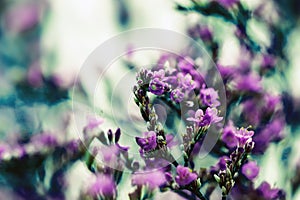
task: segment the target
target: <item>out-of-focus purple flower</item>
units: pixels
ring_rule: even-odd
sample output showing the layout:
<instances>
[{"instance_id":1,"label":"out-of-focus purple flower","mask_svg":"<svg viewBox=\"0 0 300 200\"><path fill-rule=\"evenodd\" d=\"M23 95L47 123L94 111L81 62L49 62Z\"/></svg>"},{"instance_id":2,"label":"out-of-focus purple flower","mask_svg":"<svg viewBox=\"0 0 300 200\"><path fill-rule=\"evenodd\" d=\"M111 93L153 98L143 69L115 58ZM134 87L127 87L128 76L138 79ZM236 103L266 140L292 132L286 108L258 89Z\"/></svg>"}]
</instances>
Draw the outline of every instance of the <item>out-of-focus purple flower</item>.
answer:
<instances>
[{"instance_id":1,"label":"out-of-focus purple flower","mask_svg":"<svg viewBox=\"0 0 300 200\"><path fill-rule=\"evenodd\" d=\"M157 95L162 95L165 91L166 84L158 78L155 78L151 80L149 86L149 91L154 94Z\"/></svg>"},{"instance_id":2,"label":"out-of-focus purple flower","mask_svg":"<svg viewBox=\"0 0 300 200\"><path fill-rule=\"evenodd\" d=\"M218 2L223 6L226 8L230 8L236 4L236 3L240 1L238 0L217 0L217 2Z\"/></svg>"},{"instance_id":3,"label":"out-of-focus purple flower","mask_svg":"<svg viewBox=\"0 0 300 200\"><path fill-rule=\"evenodd\" d=\"M205 26L201 26L198 24L188 29L188 32L191 37L196 38L194 39L200 38L204 41L211 41L213 37L213 35L212 31L209 27L204 25Z\"/></svg>"},{"instance_id":4,"label":"out-of-focus purple flower","mask_svg":"<svg viewBox=\"0 0 300 200\"><path fill-rule=\"evenodd\" d=\"M236 79L236 86L235 86L237 90L239 90L249 92L253 92L257 93L261 92L262 88L261 82L261 78L257 75L253 74L247 74L249 75L238 76Z\"/></svg>"},{"instance_id":5,"label":"out-of-focus purple flower","mask_svg":"<svg viewBox=\"0 0 300 200\"><path fill-rule=\"evenodd\" d=\"M159 69L161 70L155 71L153 73L153 78L157 78L161 80L165 77L165 71L163 69Z\"/></svg>"},{"instance_id":6,"label":"out-of-focus purple flower","mask_svg":"<svg viewBox=\"0 0 300 200\"><path fill-rule=\"evenodd\" d=\"M145 132L143 135L146 137L144 138L136 137L136 141L137 143L141 148L143 150L147 152L148 151L155 149L157 145L156 138L156 133L153 131L148 131L150 132Z\"/></svg>"},{"instance_id":7,"label":"out-of-focus purple flower","mask_svg":"<svg viewBox=\"0 0 300 200\"><path fill-rule=\"evenodd\" d=\"M89 116L88 118L88 122L85 128L87 130L92 130L99 127L102 123L103 125L104 119L99 117Z\"/></svg>"},{"instance_id":8,"label":"out-of-focus purple flower","mask_svg":"<svg viewBox=\"0 0 300 200\"><path fill-rule=\"evenodd\" d=\"M116 185L112 178L110 176L101 174L102 175L98 175L95 181L89 186L87 191L88 195L89 195L95 198L99 195L101 195L105 197L111 197L115 196L116 192Z\"/></svg>"},{"instance_id":9,"label":"out-of-focus purple flower","mask_svg":"<svg viewBox=\"0 0 300 200\"><path fill-rule=\"evenodd\" d=\"M212 107L216 107L220 105L220 102L218 101L219 97L217 91L216 91L212 88L202 88L200 91L200 99L202 104L206 106Z\"/></svg>"},{"instance_id":10,"label":"out-of-focus purple flower","mask_svg":"<svg viewBox=\"0 0 300 200\"><path fill-rule=\"evenodd\" d=\"M217 64L218 69L222 77L224 82L225 82L230 79L232 79L237 70L236 67L232 66L224 66L220 64Z\"/></svg>"},{"instance_id":11,"label":"out-of-focus purple flower","mask_svg":"<svg viewBox=\"0 0 300 200\"><path fill-rule=\"evenodd\" d=\"M243 165L242 170L243 175L245 175L249 180L253 180L258 176L259 172L259 167L255 161L251 161L247 162L247 163Z\"/></svg>"},{"instance_id":12,"label":"out-of-focus purple flower","mask_svg":"<svg viewBox=\"0 0 300 200\"><path fill-rule=\"evenodd\" d=\"M254 152L259 153L263 153L268 146L270 142L275 141L277 141L283 138L284 137L283 132L285 122L283 118L278 118L273 120L268 124L253 137L254 142L257 144L254 148Z\"/></svg>"},{"instance_id":13,"label":"out-of-focus purple flower","mask_svg":"<svg viewBox=\"0 0 300 200\"><path fill-rule=\"evenodd\" d=\"M153 189L162 185L166 183L166 179L165 175L162 171L158 170L156 171L139 172L135 172L132 176L132 184L135 185L143 186L144 185L148 186L151 189Z\"/></svg>"},{"instance_id":14,"label":"out-of-focus purple flower","mask_svg":"<svg viewBox=\"0 0 300 200\"><path fill-rule=\"evenodd\" d=\"M269 183L264 181L265 182L262 182L260 186L257 189L257 190L260 194L262 196L267 200L277 199L280 195L280 190L275 188L273 190L271 187Z\"/></svg>"},{"instance_id":15,"label":"out-of-focus purple flower","mask_svg":"<svg viewBox=\"0 0 300 200\"><path fill-rule=\"evenodd\" d=\"M175 102L175 103L179 103L183 101L184 99L184 94L180 89L176 89L172 91L170 95L171 100Z\"/></svg>"},{"instance_id":16,"label":"out-of-focus purple flower","mask_svg":"<svg viewBox=\"0 0 300 200\"><path fill-rule=\"evenodd\" d=\"M175 140L173 135L171 134L166 134L166 141L167 145L169 148L174 146L178 144L178 141Z\"/></svg>"},{"instance_id":17,"label":"out-of-focus purple flower","mask_svg":"<svg viewBox=\"0 0 300 200\"><path fill-rule=\"evenodd\" d=\"M38 4L28 3L22 3L22 4L14 6L12 6L10 10L7 13L5 17L5 24L8 30L18 33L27 30L31 28L38 23L40 16L39 10L39 6Z\"/></svg>"},{"instance_id":18,"label":"out-of-focus purple flower","mask_svg":"<svg viewBox=\"0 0 300 200\"><path fill-rule=\"evenodd\" d=\"M183 75L182 73L178 73L177 76L179 84L181 88L187 91L191 91L196 88L194 87L196 86L194 81L193 80L191 75L189 74Z\"/></svg>"},{"instance_id":19,"label":"out-of-focus purple flower","mask_svg":"<svg viewBox=\"0 0 300 200\"><path fill-rule=\"evenodd\" d=\"M186 57L184 58L179 60L178 64L178 68L183 72L185 73L189 73L193 68L194 70L194 62L190 57Z\"/></svg>"},{"instance_id":20,"label":"out-of-focus purple flower","mask_svg":"<svg viewBox=\"0 0 300 200\"><path fill-rule=\"evenodd\" d=\"M108 146L102 146L99 148L97 148L97 153L99 153L103 160L103 161L107 163L116 161L118 156L120 152L118 147L115 145L112 145Z\"/></svg>"},{"instance_id":21,"label":"out-of-focus purple flower","mask_svg":"<svg viewBox=\"0 0 300 200\"><path fill-rule=\"evenodd\" d=\"M248 142L252 141L252 136L254 135L254 131L249 131L249 130L242 127L243 128L241 128L235 132L235 136L236 136L239 142L239 146L242 146L246 144L246 142Z\"/></svg>"},{"instance_id":22,"label":"out-of-focus purple flower","mask_svg":"<svg viewBox=\"0 0 300 200\"><path fill-rule=\"evenodd\" d=\"M38 134L34 135L31 139L31 142L35 145L39 146L52 147L58 144L58 140L56 136L54 134L50 133L41 133L43 134Z\"/></svg>"},{"instance_id":23,"label":"out-of-focus purple flower","mask_svg":"<svg viewBox=\"0 0 300 200\"><path fill-rule=\"evenodd\" d=\"M43 80L43 76L41 70L37 64L38 63L33 64L29 69L27 75L27 79L30 85L36 87L38 87L42 85Z\"/></svg>"},{"instance_id":24,"label":"out-of-focus purple flower","mask_svg":"<svg viewBox=\"0 0 300 200\"><path fill-rule=\"evenodd\" d=\"M264 54L266 55L263 55L262 59L261 66L263 69L269 69L273 68L276 64L276 58L273 56L268 54Z\"/></svg>"},{"instance_id":25,"label":"out-of-focus purple flower","mask_svg":"<svg viewBox=\"0 0 300 200\"><path fill-rule=\"evenodd\" d=\"M233 148L237 146L238 142L237 137L236 139L235 132L237 131L235 127L234 128L233 124L231 120L228 125L223 129L222 137L221 138L224 143L230 148Z\"/></svg>"},{"instance_id":26,"label":"out-of-focus purple flower","mask_svg":"<svg viewBox=\"0 0 300 200\"><path fill-rule=\"evenodd\" d=\"M268 93L265 96L264 94L264 99L265 103L264 108L265 112L267 112L267 114L272 113L273 113L277 106L280 105L280 96L272 95Z\"/></svg>"},{"instance_id":27,"label":"out-of-focus purple flower","mask_svg":"<svg viewBox=\"0 0 300 200\"><path fill-rule=\"evenodd\" d=\"M180 165L178 165L176 169L177 173L177 177L176 175L175 180L180 186L184 186L189 184L193 181L197 179L197 174L192 172L192 170L187 167L184 167Z\"/></svg>"}]
</instances>

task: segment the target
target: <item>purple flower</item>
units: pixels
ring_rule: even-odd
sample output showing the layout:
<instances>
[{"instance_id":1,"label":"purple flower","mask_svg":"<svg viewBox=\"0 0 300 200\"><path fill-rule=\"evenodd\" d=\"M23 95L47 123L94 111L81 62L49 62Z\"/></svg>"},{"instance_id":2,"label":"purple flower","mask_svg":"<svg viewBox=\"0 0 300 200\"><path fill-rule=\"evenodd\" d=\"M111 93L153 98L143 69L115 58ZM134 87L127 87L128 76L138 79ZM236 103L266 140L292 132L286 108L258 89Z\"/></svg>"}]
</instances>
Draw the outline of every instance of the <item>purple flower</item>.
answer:
<instances>
[{"instance_id":1,"label":"purple flower","mask_svg":"<svg viewBox=\"0 0 300 200\"><path fill-rule=\"evenodd\" d=\"M165 71L163 69L159 69L161 70L155 71L153 73L153 78L157 78L161 80L165 77Z\"/></svg>"},{"instance_id":2,"label":"purple flower","mask_svg":"<svg viewBox=\"0 0 300 200\"><path fill-rule=\"evenodd\" d=\"M179 84L181 88L187 91L193 91L191 90L195 89L196 86L194 81L193 80L191 75L189 74L183 75L182 73L178 73L177 76Z\"/></svg>"},{"instance_id":3,"label":"purple flower","mask_svg":"<svg viewBox=\"0 0 300 200\"><path fill-rule=\"evenodd\" d=\"M175 103L179 103L183 101L184 97L184 93L179 89L176 89L172 91L170 95L171 100L175 102Z\"/></svg>"},{"instance_id":4,"label":"purple flower","mask_svg":"<svg viewBox=\"0 0 300 200\"><path fill-rule=\"evenodd\" d=\"M241 128L235 132L235 136L236 136L239 142L239 146L242 146L246 144L246 142L248 142L252 141L252 136L254 135L254 131L250 131L242 127L243 128Z\"/></svg>"},{"instance_id":5,"label":"purple flower","mask_svg":"<svg viewBox=\"0 0 300 200\"><path fill-rule=\"evenodd\" d=\"M192 172L192 170L187 167L184 167L180 165L178 165L176 169L177 173L177 176L175 178L176 182L181 186L184 186L189 184L193 181L197 179L197 174Z\"/></svg>"},{"instance_id":6,"label":"purple flower","mask_svg":"<svg viewBox=\"0 0 300 200\"><path fill-rule=\"evenodd\" d=\"M198 23L197 25L188 29L188 31L189 35L190 35L194 38L200 38L204 41L211 41L213 37L212 30L207 26L200 26Z\"/></svg>"},{"instance_id":7,"label":"purple flower","mask_svg":"<svg viewBox=\"0 0 300 200\"><path fill-rule=\"evenodd\" d=\"M222 171L226 170L227 166L227 160L229 160L229 157L225 156L222 156L219 160L217 164L216 165L211 167L210 172L213 174L217 173L221 170L224 170Z\"/></svg>"},{"instance_id":8,"label":"purple flower","mask_svg":"<svg viewBox=\"0 0 300 200\"><path fill-rule=\"evenodd\" d=\"M272 68L276 65L276 61L275 57L271 55L265 54L264 56L263 54L262 61L261 65L263 69L267 69Z\"/></svg>"},{"instance_id":9,"label":"purple flower","mask_svg":"<svg viewBox=\"0 0 300 200\"><path fill-rule=\"evenodd\" d=\"M264 182L260 183L262 184L257 188L257 190L260 194L261 195L267 200L276 199L280 196L280 190L278 189L271 189L271 188L270 184L264 181Z\"/></svg>"},{"instance_id":10,"label":"purple flower","mask_svg":"<svg viewBox=\"0 0 300 200\"><path fill-rule=\"evenodd\" d=\"M87 191L89 195L95 198L100 194L101 195L107 197L111 197L115 195L116 193L116 185L112 178L109 176L101 174L102 175L98 175L95 181L89 186L88 191Z\"/></svg>"},{"instance_id":11,"label":"purple flower","mask_svg":"<svg viewBox=\"0 0 300 200\"><path fill-rule=\"evenodd\" d=\"M141 186L146 185L151 189L153 189L162 185L166 183L166 178L163 172L161 171L148 171L146 172L135 172L132 176L132 184Z\"/></svg>"},{"instance_id":12,"label":"purple flower","mask_svg":"<svg viewBox=\"0 0 300 200\"><path fill-rule=\"evenodd\" d=\"M205 115L204 114L203 119L200 125L201 126L208 126L215 123L220 122L223 118L224 117L219 117L218 114L218 110L216 108L212 108L208 107L206 110Z\"/></svg>"},{"instance_id":13,"label":"purple flower","mask_svg":"<svg viewBox=\"0 0 300 200\"><path fill-rule=\"evenodd\" d=\"M203 105L211 107L216 107L220 105L220 103L217 99L219 98L218 93L212 88L202 88L200 91L200 98Z\"/></svg>"},{"instance_id":14,"label":"purple flower","mask_svg":"<svg viewBox=\"0 0 300 200\"><path fill-rule=\"evenodd\" d=\"M90 116L89 116L87 120L88 120L88 122L85 128L87 130L92 130L99 127L102 123L103 125L104 119L98 117Z\"/></svg>"},{"instance_id":15,"label":"purple flower","mask_svg":"<svg viewBox=\"0 0 300 200\"><path fill-rule=\"evenodd\" d=\"M156 138L156 133L153 131L148 131L150 132L145 132L144 134L145 138L136 137L136 141L137 143L141 148L143 150L147 152L148 151L155 149L157 145Z\"/></svg>"},{"instance_id":16,"label":"purple flower","mask_svg":"<svg viewBox=\"0 0 300 200\"><path fill-rule=\"evenodd\" d=\"M35 135L31 138L31 142L35 145L37 146L41 146L52 147L58 144L58 140L57 138L54 134L48 133L44 133Z\"/></svg>"},{"instance_id":17,"label":"purple flower","mask_svg":"<svg viewBox=\"0 0 300 200\"><path fill-rule=\"evenodd\" d=\"M261 79L258 75L252 74L247 74L249 75L238 76L236 79L236 89L239 90L243 91L259 93L262 90Z\"/></svg>"},{"instance_id":18,"label":"purple flower","mask_svg":"<svg viewBox=\"0 0 300 200\"><path fill-rule=\"evenodd\" d=\"M149 91L154 94L157 95L162 95L165 91L166 84L158 78L155 78L151 80L149 86Z\"/></svg>"},{"instance_id":19,"label":"purple flower","mask_svg":"<svg viewBox=\"0 0 300 200\"><path fill-rule=\"evenodd\" d=\"M194 68L194 61L189 57L185 57L184 59L180 59L180 61L178 63L178 67L181 71L185 73L189 73L191 69L192 71Z\"/></svg>"},{"instance_id":20,"label":"purple flower","mask_svg":"<svg viewBox=\"0 0 300 200\"><path fill-rule=\"evenodd\" d=\"M236 4L239 0L217 0L220 4L226 8L230 8Z\"/></svg>"},{"instance_id":21,"label":"purple flower","mask_svg":"<svg viewBox=\"0 0 300 200\"><path fill-rule=\"evenodd\" d=\"M223 142L228 146L226 147L232 148L236 147L238 143L238 141L235 135L236 129L233 125L232 120L231 122L230 120L229 125L228 125L223 129L222 138L221 138Z\"/></svg>"},{"instance_id":22,"label":"purple flower","mask_svg":"<svg viewBox=\"0 0 300 200\"><path fill-rule=\"evenodd\" d=\"M204 114L202 110L200 109L199 109L194 113L194 117L190 117L186 119L189 121L191 121L197 123L195 124L200 124L202 121Z\"/></svg>"},{"instance_id":23,"label":"purple flower","mask_svg":"<svg viewBox=\"0 0 300 200\"><path fill-rule=\"evenodd\" d=\"M249 180L253 180L258 176L259 172L259 167L255 161L250 161L248 162L242 166L242 171L243 175L245 175Z\"/></svg>"},{"instance_id":24,"label":"purple flower","mask_svg":"<svg viewBox=\"0 0 300 200\"><path fill-rule=\"evenodd\" d=\"M205 114L203 116L203 111L200 109L197 110L194 116L195 117L190 117L186 119L189 121L190 121L194 122L197 127L199 127L210 126L210 125L218 122L222 120L224 118L218 116L218 110L216 108L212 108L208 107L206 110Z\"/></svg>"}]
</instances>

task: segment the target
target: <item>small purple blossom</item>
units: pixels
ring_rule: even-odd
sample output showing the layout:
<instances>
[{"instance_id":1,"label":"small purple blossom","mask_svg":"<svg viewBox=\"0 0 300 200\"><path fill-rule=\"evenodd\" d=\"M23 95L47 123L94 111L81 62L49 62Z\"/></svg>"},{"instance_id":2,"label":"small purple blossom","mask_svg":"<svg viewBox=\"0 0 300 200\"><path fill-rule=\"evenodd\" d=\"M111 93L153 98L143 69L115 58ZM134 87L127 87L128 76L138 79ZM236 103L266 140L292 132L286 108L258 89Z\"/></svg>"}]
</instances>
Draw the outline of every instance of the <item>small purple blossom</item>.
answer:
<instances>
[{"instance_id":1,"label":"small purple blossom","mask_svg":"<svg viewBox=\"0 0 300 200\"><path fill-rule=\"evenodd\" d=\"M156 139L156 133L153 131L148 131L150 132L145 132L143 135L146 137L144 138L136 137L136 141L137 143L141 148L143 150L147 152L148 151L150 151L156 148L157 144Z\"/></svg>"},{"instance_id":2,"label":"small purple blossom","mask_svg":"<svg viewBox=\"0 0 300 200\"><path fill-rule=\"evenodd\" d=\"M216 108L212 108L208 107L206 110L205 114L202 113L204 112L200 109L197 110L194 116L195 117L190 117L186 119L189 121L190 121L194 122L197 127L201 127L210 126L210 125L218 122L222 120L224 118L218 116L218 110Z\"/></svg>"},{"instance_id":3,"label":"small purple blossom","mask_svg":"<svg viewBox=\"0 0 300 200\"><path fill-rule=\"evenodd\" d=\"M161 171L152 171L148 172L149 171L145 172L137 172L132 175L132 183L133 185L137 185L141 186L146 185L151 189L153 189L162 185L165 183L166 183L166 179L165 174Z\"/></svg>"},{"instance_id":4,"label":"small purple blossom","mask_svg":"<svg viewBox=\"0 0 300 200\"><path fill-rule=\"evenodd\" d=\"M248 142L252 141L252 136L254 135L254 131L249 131L249 130L242 127L243 128L241 128L235 132L235 136L236 136L239 142L239 146L242 146L246 144L246 142Z\"/></svg>"},{"instance_id":5,"label":"small purple blossom","mask_svg":"<svg viewBox=\"0 0 300 200\"><path fill-rule=\"evenodd\" d=\"M89 116L87 120L88 120L88 122L85 128L87 130L95 130L93 129L97 128L102 124L103 124L104 121L105 120L99 117Z\"/></svg>"},{"instance_id":6,"label":"small purple blossom","mask_svg":"<svg viewBox=\"0 0 300 200\"><path fill-rule=\"evenodd\" d=\"M189 121L191 121L197 123L195 124L200 124L202 121L204 115L203 110L199 109L194 113L194 117L190 117L186 119Z\"/></svg>"},{"instance_id":7,"label":"small purple blossom","mask_svg":"<svg viewBox=\"0 0 300 200\"><path fill-rule=\"evenodd\" d=\"M162 95L165 91L166 84L158 78L155 78L151 80L149 86L149 91L154 94L157 95Z\"/></svg>"},{"instance_id":8,"label":"small purple blossom","mask_svg":"<svg viewBox=\"0 0 300 200\"><path fill-rule=\"evenodd\" d=\"M189 184L193 181L197 179L197 174L192 172L192 170L187 167L184 167L180 165L178 165L176 169L177 173L177 176L175 178L176 182L181 186L184 186Z\"/></svg>"},{"instance_id":9,"label":"small purple blossom","mask_svg":"<svg viewBox=\"0 0 300 200\"><path fill-rule=\"evenodd\" d=\"M235 135L236 129L233 125L232 120L223 130L221 140L222 138L222 141L228 146L226 147L232 148L236 147L238 143L238 141Z\"/></svg>"},{"instance_id":10,"label":"small purple blossom","mask_svg":"<svg viewBox=\"0 0 300 200\"><path fill-rule=\"evenodd\" d=\"M280 190L275 188L273 190L271 187L269 183L265 181L263 182L262 182L260 186L257 189L258 192L267 200L277 199L280 195Z\"/></svg>"},{"instance_id":11,"label":"small purple blossom","mask_svg":"<svg viewBox=\"0 0 300 200\"><path fill-rule=\"evenodd\" d=\"M116 185L112 178L110 176L104 175L100 174L102 175L98 175L96 179L89 187L87 193L91 196L95 198L100 194L101 195L107 197L111 197L115 195L116 193Z\"/></svg>"},{"instance_id":12,"label":"small purple blossom","mask_svg":"<svg viewBox=\"0 0 300 200\"><path fill-rule=\"evenodd\" d=\"M239 0L217 0L217 2L218 2L223 6L226 8L230 8L234 6Z\"/></svg>"},{"instance_id":13,"label":"small purple blossom","mask_svg":"<svg viewBox=\"0 0 300 200\"><path fill-rule=\"evenodd\" d=\"M218 101L219 97L217 91L216 91L212 88L202 88L200 91L200 99L203 105L211 107L216 107L220 105L220 102Z\"/></svg>"},{"instance_id":14,"label":"small purple blossom","mask_svg":"<svg viewBox=\"0 0 300 200\"><path fill-rule=\"evenodd\" d=\"M239 90L249 92L253 92L257 93L261 92L262 88L261 82L261 78L258 75L254 74L247 74L249 75L238 76L236 79L236 89Z\"/></svg>"},{"instance_id":15,"label":"small purple blossom","mask_svg":"<svg viewBox=\"0 0 300 200\"><path fill-rule=\"evenodd\" d=\"M170 95L171 100L175 102L175 103L179 103L183 101L184 97L184 93L179 89L176 89L172 91Z\"/></svg>"},{"instance_id":16,"label":"small purple blossom","mask_svg":"<svg viewBox=\"0 0 300 200\"><path fill-rule=\"evenodd\" d=\"M193 80L191 75L189 74L183 75L182 73L178 73L177 76L179 84L181 88L187 91L193 91L191 90L195 89L196 86L194 81Z\"/></svg>"},{"instance_id":17,"label":"small purple blossom","mask_svg":"<svg viewBox=\"0 0 300 200\"><path fill-rule=\"evenodd\" d=\"M242 168L242 172L249 180L253 180L258 176L259 172L259 167L255 161L250 161L245 164L244 164Z\"/></svg>"}]
</instances>

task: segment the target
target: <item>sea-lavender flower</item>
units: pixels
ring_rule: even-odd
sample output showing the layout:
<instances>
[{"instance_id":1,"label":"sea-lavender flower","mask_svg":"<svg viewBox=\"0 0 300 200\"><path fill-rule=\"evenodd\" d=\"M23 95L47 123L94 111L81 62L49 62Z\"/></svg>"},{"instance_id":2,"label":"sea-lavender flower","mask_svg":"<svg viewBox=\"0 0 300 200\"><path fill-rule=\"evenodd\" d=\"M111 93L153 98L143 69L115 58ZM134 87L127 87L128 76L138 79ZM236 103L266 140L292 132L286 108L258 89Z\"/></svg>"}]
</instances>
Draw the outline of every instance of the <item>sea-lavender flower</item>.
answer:
<instances>
[{"instance_id":1,"label":"sea-lavender flower","mask_svg":"<svg viewBox=\"0 0 300 200\"><path fill-rule=\"evenodd\" d=\"M274 188L272 189L269 183L265 181L263 182L262 182L260 186L257 189L258 193L267 200L278 199L280 196L282 192L282 191L278 190L280 189Z\"/></svg>"},{"instance_id":2,"label":"sea-lavender flower","mask_svg":"<svg viewBox=\"0 0 300 200\"><path fill-rule=\"evenodd\" d=\"M221 104L220 103L218 100L219 97L217 91L216 91L212 88L202 88L200 91L200 100L203 105L211 107L217 107Z\"/></svg>"},{"instance_id":3,"label":"sea-lavender flower","mask_svg":"<svg viewBox=\"0 0 300 200\"><path fill-rule=\"evenodd\" d=\"M156 171L136 172L132 175L132 184L135 185L141 186L145 185L149 187L151 189L153 189L162 185L166 183L166 178L163 172L159 170Z\"/></svg>"},{"instance_id":4,"label":"sea-lavender flower","mask_svg":"<svg viewBox=\"0 0 300 200\"><path fill-rule=\"evenodd\" d=\"M191 75L189 74L183 75L182 73L178 73L177 76L178 81L181 88L187 91L193 91L191 90L195 89L196 86L194 81L193 80Z\"/></svg>"},{"instance_id":5,"label":"sea-lavender flower","mask_svg":"<svg viewBox=\"0 0 300 200\"><path fill-rule=\"evenodd\" d=\"M88 122L85 128L85 130L89 130L90 131L96 129L94 128L98 128L102 123L103 125L104 119L99 117L89 116L87 120L88 120Z\"/></svg>"},{"instance_id":6,"label":"sea-lavender flower","mask_svg":"<svg viewBox=\"0 0 300 200\"><path fill-rule=\"evenodd\" d=\"M116 185L112 178L110 176L101 174L102 175L98 175L95 181L88 187L87 194L95 198L99 195L101 195L108 198L108 197L112 198L116 193Z\"/></svg>"},{"instance_id":7,"label":"sea-lavender flower","mask_svg":"<svg viewBox=\"0 0 300 200\"><path fill-rule=\"evenodd\" d=\"M172 91L170 95L171 100L175 102L175 103L179 103L183 101L184 99L184 94L180 89L176 89Z\"/></svg>"},{"instance_id":8,"label":"sea-lavender flower","mask_svg":"<svg viewBox=\"0 0 300 200\"><path fill-rule=\"evenodd\" d=\"M197 123L195 124L200 124L202 121L204 114L202 109L198 109L194 114L194 117L191 117L187 118L187 121L191 121Z\"/></svg>"},{"instance_id":9,"label":"sea-lavender flower","mask_svg":"<svg viewBox=\"0 0 300 200\"><path fill-rule=\"evenodd\" d=\"M258 75L254 74L247 74L249 75L237 76L236 79L236 89L241 91L250 92L258 93L262 91L261 79Z\"/></svg>"},{"instance_id":10,"label":"sea-lavender flower","mask_svg":"<svg viewBox=\"0 0 300 200\"><path fill-rule=\"evenodd\" d=\"M149 91L154 94L157 95L162 95L165 91L166 85L163 81L158 78L155 78L151 80L149 86Z\"/></svg>"},{"instance_id":11,"label":"sea-lavender flower","mask_svg":"<svg viewBox=\"0 0 300 200\"><path fill-rule=\"evenodd\" d=\"M242 175L243 173L245 177L246 176L249 180L253 180L258 176L259 172L259 167L255 161L251 161L247 162L247 163L243 165L242 170Z\"/></svg>"},{"instance_id":12,"label":"sea-lavender flower","mask_svg":"<svg viewBox=\"0 0 300 200\"><path fill-rule=\"evenodd\" d=\"M217 2L218 2L223 6L226 8L230 8L234 6L239 0L217 0Z\"/></svg>"},{"instance_id":13,"label":"sea-lavender flower","mask_svg":"<svg viewBox=\"0 0 300 200\"><path fill-rule=\"evenodd\" d=\"M180 186L184 186L189 184L193 181L197 179L197 174L192 172L192 170L187 167L184 167L180 165L178 165L176 169L177 175L175 178L175 180Z\"/></svg>"},{"instance_id":14,"label":"sea-lavender flower","mask_svg":"<svg viewBox=\"0 0 300 200\"><path fill-rule=\"evenodd\" d=\"M254 135L254 131L249 131L246 127L246 129L242 127L243 128L241 128L235 132L235 136L237 137L239 146L244 146L247 142L251 142L252 140L252 136Z\"/></svg>"},{"instance_id":15,"label":"sea-lavender flower","mask_svg":"<svg viewBox=\"0 0 300 200\"><path fill-rule=\"evenodd\" d=\"M150 132L145 132L143 135L146 137L144 138L136 137L136 141L139 146L140 146L142 150L147 152L148 151L154 150L155 149L157 145L156 138L156 133L153 131L148 131Z\"/></svg>"},{"instance_id":16,"label":"sea-lavender flower","mask_svg":"<svg viewBox=\"0 0 300 200\"><path fill-rule=\"evenodd\" d=\"M200 109L197 110L194 116L195 117L190 117L186 119L189 121L190 121L194 122L197 127L205 127L210 126L210 125L218 122L222 120L224 118L218 116L218 110L216 108L212 108L208 107L206 110L205 114L202 113L204 112Z\"/></svg>"},{"instance_id":17,"label":"sea-lavender flower","mask_svg":"<svg viewBox=\"0 0 300 200\"><path fill-rule=\"evenodd\" d=\"M222 136L221 138L224 143L225 143L227 147L232 148L236 147L238 143L238 141L235 135L236 129L233 125L232 121L230 121L228 125L223 129Z\"/></svg>"}]
</instances>

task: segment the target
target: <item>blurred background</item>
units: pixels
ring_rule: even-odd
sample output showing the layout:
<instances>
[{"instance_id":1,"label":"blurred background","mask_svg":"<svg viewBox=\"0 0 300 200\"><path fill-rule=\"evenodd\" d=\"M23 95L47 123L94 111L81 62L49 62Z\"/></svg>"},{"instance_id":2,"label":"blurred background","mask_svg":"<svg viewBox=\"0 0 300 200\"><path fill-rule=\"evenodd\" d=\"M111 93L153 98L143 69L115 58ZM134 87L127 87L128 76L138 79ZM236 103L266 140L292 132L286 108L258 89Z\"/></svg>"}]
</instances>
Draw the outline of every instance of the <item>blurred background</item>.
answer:
<instances>
[{"instance_id":1,"label":"blurred background","mask_svg":"<svg viewBox=\"0 0 300 200\"><path fill-rule=\"evenodd\" d=\"M31 168L35 161L19 162L18 158L27 153L41 151L43 144L61 144L78 139L77 130L83 128L87 121L82 121L78 129L78 124L74 124L71 97L73 84L80 69L88 57L97 47L110 38L125 31L138 28L157 28L166 29L185 34L188 28L200 21L213 28L221 50L219 63L226 65L237 65L241 56L241 52L231 24L215 18L203 18L194 13L189 14L178 12L175 8L177 3L188 4L190 1L156 0L55 0L51 1L41 0L0 0L0 157L5 161L0 161L0 199L19 199L18 195L13 194L17 191L24 195L25 191L37 191L43 193L44 188L38 180L32 180L32 184L27 189L26 183L10 187L7 183L13 185L17 182L21 182L37 172L26 172L19 170L20 164ZM298 126L285 128L286 139L279 144L272 144L265 153L261 166L260 180L265 179L279 187L289 190L292 185L286 184L300 162L300 151L296 148L300 145L299 130ZM288 34L281 37L286 42L284 49L288 62L284 62L280 67L284 72L286 79L277 79L284 84L291 98L292 106L289 111L299 110L300 102L300 55L300 33L299 18L295 16L288 16L294 19L291 23ZM67 172L68 181L67 199L76 199L89 174L79 160ZM263 22L256 18L249 22L249 33L257 43L265 45L270 44L271 31ZM276 7L276 12L273 12L274 3L264 3L264 20L279 21L283 12L285 8ZM57 173L57 178L61 172L55 167L56 161L47 161L47 168L38 172L47 180L47 170ZM48 174L48 180L43 181L48 189L56 194L57 184L60 180L56 178L51 179ZM250 9L255 9L263 3L258 0L244 0L243 3ZM290 157L288 163L283 163L281 157L283 151ZM47 135L46 139L33 139L36 133ZM271 84L267 86L275 91L281 86ZM300 115L293 115L295 124L299 123ZM292 198L300 200L300 191ZM8 164L4 162L15 158L16 159ZM35 157L37 163L44 159ZM14 176L20 172L19 180ZM60 163L65 167L63 159ZM90 99L92 94L86 94ZM275 1L280 5L281 1ZM280 173L283 169L286 173Z\"/></svg>"}]
</instances>

